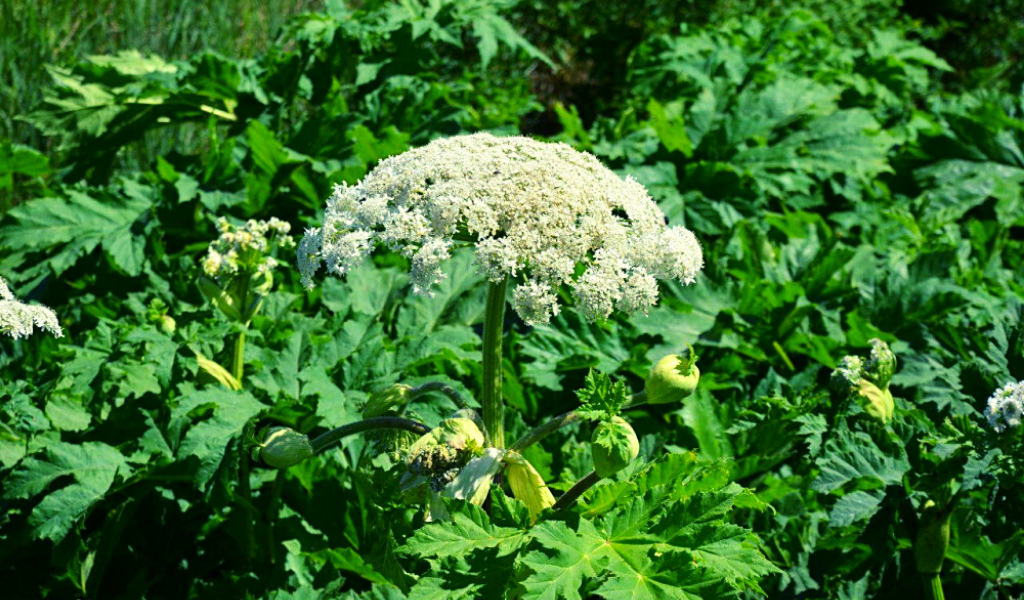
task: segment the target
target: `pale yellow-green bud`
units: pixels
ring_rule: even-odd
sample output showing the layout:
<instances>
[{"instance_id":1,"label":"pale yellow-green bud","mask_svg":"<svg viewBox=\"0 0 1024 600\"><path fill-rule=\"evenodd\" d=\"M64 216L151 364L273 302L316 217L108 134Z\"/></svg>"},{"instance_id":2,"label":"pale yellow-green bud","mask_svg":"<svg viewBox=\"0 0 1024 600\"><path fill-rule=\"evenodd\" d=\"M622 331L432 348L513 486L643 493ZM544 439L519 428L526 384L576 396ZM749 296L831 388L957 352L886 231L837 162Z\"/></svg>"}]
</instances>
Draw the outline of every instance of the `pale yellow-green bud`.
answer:
<instances>
[{"instance_id":1,"label":"pale yellow-green bud","mask_svg":"<svg viewBox=\"0 0 1024 600\"><path fill-rule=\"evenodd\" d=\"M161 315L159 318L159 326L162 331L167 334L172 334L176 329L176 321L171 317L167 315Z\"/></svg>"},{"instance_id":2,"label":"pale yellow-green bud","mask_svg":"<svg viewBox=\"0 0 1024 600\"><path fill-rule=\"evenodd\" d=\"M408 403L412 387L405 384L395 384L381 391L371 395L362 411L363 418L370 418L384 416L392 409L400 409Z\"/></svg>"},{"instance_id":3,"label":"pale yellow-green bud","mask_svg":"<svg viewBox=\"0 0 1024 600\"><path fill-rule=\"evenodd\" d=\"M894 414L895 406L895 402L892 394L888 388L882 389L877 386L866 379L863 378L857 381L856 398L865 412L879 420L884 424L891 420Z\"/></svg>"},{"instance_id":4,"label":"pale yellow-green bud","mask_svg":"<svg viewBox=\"0 0 1024 600\"><path fill-rule=\"evenodd\" d=\"M662 404L679 402L693 393L698 385L700 374L698 367L694 364L695 357L689 345L682 355L670 355L663 358L653 367L646 381L645 389L647 397L647 404Z\"/></svg>"},{"instance_id":5,"label":"pale yellow-green bud","mask_svg":"<svg viewBox=\"0 0 1024 600\"><path fill-rule=\"evenodd\" d=\"M610 477L627 466L639 453L639 441L632 427L622 417L614 417L609 421L601 422L595 429L592 436L592 451L594 468L599 477L605 478Z\"/></svg>"},{"instance_id":6,"label":"pale yellow-green bud","mask_svg":"<svg viewBox=\"0 0 1024 600\"><path fill-rule=\"evenodd\" d=\"M278 426L269 428L263 436L263 440L258 447L259 458L268 466L279 469L285 469L295 465L314 455L313 449L308 436L299 433L288 427Z\"/></svg>"},{"instance_id":7,"label":"pale yellow-green bud","mask_svg":"<svg viewBox=\"0 0 1024 600\"><path fill-rule=\"evenodd\" d=\"M519 454L513 451L507 451L504 457L506 478L515 497L526 505L531 515L531 521L535 522L540 513L555 504L555 500L551 492L536 469L524 458Z\"/></svg>"}]
</instances>

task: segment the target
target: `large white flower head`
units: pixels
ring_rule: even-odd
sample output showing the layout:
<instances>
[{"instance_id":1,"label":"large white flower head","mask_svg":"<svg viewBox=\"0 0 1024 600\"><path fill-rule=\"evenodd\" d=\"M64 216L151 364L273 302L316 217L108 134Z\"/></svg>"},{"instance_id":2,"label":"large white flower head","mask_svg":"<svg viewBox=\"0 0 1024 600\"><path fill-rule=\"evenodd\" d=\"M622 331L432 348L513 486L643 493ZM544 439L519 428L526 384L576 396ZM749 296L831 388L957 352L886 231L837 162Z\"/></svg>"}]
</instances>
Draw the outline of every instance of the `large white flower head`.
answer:
<instances>
[{"instance_id":1,"label":"large white flower head","mask_svg":"<svg viewBox=\"0 0 1024 600\"><path fill-rule=\"evenodd\" d=\"M0 277L0 333L9 335L15 339L27 337L33 333L36 327L49 331L56 337L62 337L63 333L55 314L52 310L44 306L28 305L18 301L8 287L4 279Z\"/></svg>"},{"instance_id":2,"label":"large white flower head","mask_svg":"<svg viewBox=\"0 0 1024 600\"><path fill-rule=\"evenodd\" d=\"M1001 433L1007 429L1014 428L1021 425L1021 421L1024 416L1024 381L1009 383L998 389L988 399L985 415L990 425L997 433Z\"/></svg>"},{"instance_id":3,"label":"large white flower head","mask_svg":"<svg viewBox=\"0 0 1024 600\"><path fill-rule=\"evenodd\" d=\"M458 242L473 242L481 270L495 283L509 277L520 281L513 293L513 307L526 323L544 323L559 311L556 291L561 284L569 286L583 315L590 321L607 317L615 308L626 312L645 311L657 301L656 277L692 283L703 264L701 248L692 232L682 227L667 227L664 216L642 185L631 178L622 179L590 155L575 150L563 143L543 143L524 137L501 137L480 133L436 140L427 145L384 160L366 178L354 186L338 185L328 203L322 228L308 230L296 253L306 287L322 264L335 275L346 275L378 242L410 259L413 288L418 293L429 293L430 286L444 278L440 265Z\"/></svg>"}]
</instances>

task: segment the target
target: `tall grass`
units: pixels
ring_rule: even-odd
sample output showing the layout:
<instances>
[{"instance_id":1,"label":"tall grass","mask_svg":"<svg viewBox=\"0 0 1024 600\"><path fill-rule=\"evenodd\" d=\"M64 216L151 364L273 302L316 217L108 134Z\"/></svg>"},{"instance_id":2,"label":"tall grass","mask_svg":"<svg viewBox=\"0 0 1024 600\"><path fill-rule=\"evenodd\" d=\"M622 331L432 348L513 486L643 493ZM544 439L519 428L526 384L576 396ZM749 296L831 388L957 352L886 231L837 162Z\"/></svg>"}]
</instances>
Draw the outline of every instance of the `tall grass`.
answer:
<instances>
[{"instance_id":1,"label":"tall grass","mask_svg":"<svg viewBox=\"0 0 1024 600\"><path fill-rule=\"evenodd\" d=\"M266 49L279 27L293 14L321 9L324 0L4 0L0 5L0 138L45 149L45 140L27 124L16 117L30 110L40 100L49 80L44 64L65 64L87 55L110 53L133 48L145 53L154 53L169 59L180 59L208 49L233 57L250 57Z\"/></svg>"}]
</instances>

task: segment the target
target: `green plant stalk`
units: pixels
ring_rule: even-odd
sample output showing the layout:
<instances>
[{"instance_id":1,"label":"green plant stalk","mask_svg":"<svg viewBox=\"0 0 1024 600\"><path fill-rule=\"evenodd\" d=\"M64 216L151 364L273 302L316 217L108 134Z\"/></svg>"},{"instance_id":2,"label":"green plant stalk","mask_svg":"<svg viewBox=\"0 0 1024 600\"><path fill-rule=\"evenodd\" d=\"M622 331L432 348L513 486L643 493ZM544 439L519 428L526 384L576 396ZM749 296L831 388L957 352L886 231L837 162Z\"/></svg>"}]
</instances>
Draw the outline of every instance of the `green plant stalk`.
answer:
<instances>
[{"instance_id":1,"label":"green plant stalk","mask_svg":"<svg viewBox=\"0 0 1024 600\"><path fill-rule=\"evenodd\" d=\"M944 600L944 595L941 581L941 577L939 573L928 574L922 573L921 577L924 589L924 596L926 600Z\"/></svg>"},{"instance_id":2,"label":"green plant stalk","mask_svg":"<svg viewBox=\"0 0 1024 600\"><path fill-rule=\"evenodd\" d=\"M244 349L246 341L246 329L247 325L243 325L243 329L237 334L234 345L232 356L231 373L238 383L241 384L244 373Z\"/></svg>"},{"instance_id":3,"label":"green plant stalk","mask_svg":"<svg viewBox=\"0 0 1024 600\"><path fill-rule=\"evenodd\" d=\"M423 435L429 432L430 428L423 424L413 420L399 417L376 417L347 424L327 432L317 437L310 442L315 455L320 453L350 435L376 429L402 429Z\"/></svg>"},{"instance_id":4,"label":"green plant stalk","mask_svg":"<svg viewBox=\"0 0 1024 600\"><path fill-rule=\"evenodd\" d=\"M409 390L410 402L428 393L436 391L444 394L450 398L456 405L460 409L471 408L464 398L453 388L449 385L442 382L428 382Z\"/></svg>"},{"instance_id":5,"label":"green plant stalk","mask_svg":"<svg viewBox=\"0 0 1024 600\"><path fill-rule=\"evenodd\" d=\"M597 475L596 471L592 471L578 481L556 501L552 508L555 512L566 508L570 506L587 490L600 481L601 477Z\"/></svg>"},{"instance_id":6,"label":"green plant stalk","mask_svg":"<svg viewBox=\"0 0 1024 600\"><path fill-rule=\"evenodd\" d=\"M275 557L274 528L276 521L278 506L283 489L287 470L280 470L274 480L265 513L265 544L266 562L272 565L275 561Z\"/></svg>"},{"instance_id":7,"label":"green plant stalk","mask_svg":"<svg viewBox=\"0 0 1024 600\"><path fill-rule=\"evenodd\" d=\"M254 520L259 517L258 512L252 502L252 495L250 483L250 477L249 458L243 447L244 440L239 439L239 495L243 505L244 537L243 559L246 570L251 568L252 561L255 556L255 543Z\"/></svg>"},{"instance_id":8,"label":"green plant stalk","mask_svg":"<svg viewBox=\"0 0 1024 600\"><path fill-rule=\"evenodd\" d=\"M503 329L507 278L498 283L490 282L484 321L483 352L483 364L482 407L488 445L495 448L504 448L504 412L502 388L502 353Z\"/></svg>"}]
</instances>

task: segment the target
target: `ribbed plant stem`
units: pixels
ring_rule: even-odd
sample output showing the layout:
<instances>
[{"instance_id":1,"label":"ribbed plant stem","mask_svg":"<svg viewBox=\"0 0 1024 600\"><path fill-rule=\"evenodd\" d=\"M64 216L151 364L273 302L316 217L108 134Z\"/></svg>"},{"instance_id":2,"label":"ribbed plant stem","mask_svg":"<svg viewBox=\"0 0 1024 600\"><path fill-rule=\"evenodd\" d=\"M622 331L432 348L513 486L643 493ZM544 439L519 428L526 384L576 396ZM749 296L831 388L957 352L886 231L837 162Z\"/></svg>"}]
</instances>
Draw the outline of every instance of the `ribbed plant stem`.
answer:
<instances>
[{"instance_id":1,"label":"ribbed plant stem","mask_svg":"<svg viewBox=\"0 0 1024 600\"><path fill-rule=\"evenodd\" d=\"M488 445L497 448L504 448L504 408L502 392L502 351L503 331L507 278L498 283L490 282L484 321L483 352L483 374L482 399L483 419L487 431Z\"/></svg>"},{"instance_id":2,"label":"ribbed plant stem","mask_svg":"<svg viewBox=\"0 0 1024 600\"><path fill-rule=\"evenodd\" d=\"M413 420L399 417L376 417L358 421L336 428L317 437L310 442L314 453L319 453L337 443L345 437L358 433L375 429L402 429L422 435L430 431L429 427Z\"/></svg>"},{"instance_id":3,"label":"ribbed plant stem","mask_svg":"<svg viewBox=\"0 0 1024 600\"><path fill-rule=\"evenodd\" d=\"M936 573L932 574L926 574L922 573L921 577L925 593L924 596L926 600L944 600L944 596L940 574Z\"/></svg>"}]
</instances>

